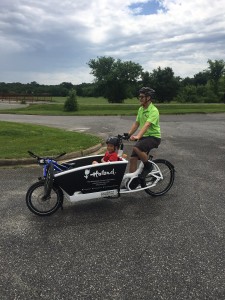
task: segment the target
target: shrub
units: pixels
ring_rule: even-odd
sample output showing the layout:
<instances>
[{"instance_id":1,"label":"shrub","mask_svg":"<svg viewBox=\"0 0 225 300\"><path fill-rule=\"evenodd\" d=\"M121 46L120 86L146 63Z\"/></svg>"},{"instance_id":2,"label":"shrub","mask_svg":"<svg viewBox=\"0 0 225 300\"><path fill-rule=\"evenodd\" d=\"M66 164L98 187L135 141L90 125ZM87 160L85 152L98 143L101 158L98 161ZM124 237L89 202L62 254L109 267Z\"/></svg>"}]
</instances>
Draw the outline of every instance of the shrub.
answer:
<instances>
[{"instance_id":1,"label":"shrub","mask_svg":"<svg viewBox=\"0 0 225 300\"><path fill-rule=\"evenodd\" d=\"M67 111L77 111L78 109L78 104L77 99L76 92L75 90L71 90L68 95L67 99L64 104L64 110Z\"/></svg>"},{"instance_id":2,"label":"shrub","mask_svg":"<svg viewBox=\"0 0 225 300\"><path fill-rule=\"evenodd\" d=\"M184 87L183 87L180 91L175 99L175 101L182 103L215 103L219 101L218 98L212 90L208 85L200 85L196 86L192 85L188 85Z\"/></svg>"},{"instance_id":3,"label":"shrub","mask_svg":"<svg viewBox=\"0 0 225 300\"><path fill-rule=\"evenodd\" d=\"M192 85L188 85L181 89L180 91L175 99L175 101L182 103L190 102L195 103L197 103L198 102L197 91L196 87Z\"/></svg>"}]
</instances>

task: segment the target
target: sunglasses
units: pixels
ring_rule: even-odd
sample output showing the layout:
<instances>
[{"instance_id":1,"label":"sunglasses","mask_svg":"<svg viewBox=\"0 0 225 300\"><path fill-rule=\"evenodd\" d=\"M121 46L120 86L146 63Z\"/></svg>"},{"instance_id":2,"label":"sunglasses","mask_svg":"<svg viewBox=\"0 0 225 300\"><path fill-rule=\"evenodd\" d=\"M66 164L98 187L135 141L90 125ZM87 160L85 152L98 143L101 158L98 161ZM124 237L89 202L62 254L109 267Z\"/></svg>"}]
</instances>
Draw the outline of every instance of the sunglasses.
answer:
<instances>
[{"instance_id":1,"label":"sunglasses","mask_svg":"<svg viewBox=\"0 0 225 300\"><path fill-rule=\"evenodd\" d=\"M145 96L138 96L137 99L141 100L147 97Z\"/></svg>"}]
</instances>

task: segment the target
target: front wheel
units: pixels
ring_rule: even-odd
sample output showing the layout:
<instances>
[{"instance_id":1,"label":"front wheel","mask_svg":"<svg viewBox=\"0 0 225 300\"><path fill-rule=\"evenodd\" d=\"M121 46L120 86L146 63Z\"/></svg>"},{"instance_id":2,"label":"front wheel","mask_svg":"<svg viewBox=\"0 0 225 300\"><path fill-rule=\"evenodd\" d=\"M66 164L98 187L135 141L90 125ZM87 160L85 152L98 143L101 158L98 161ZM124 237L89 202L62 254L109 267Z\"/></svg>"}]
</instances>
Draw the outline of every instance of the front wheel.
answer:
<instances>
[{"instance_id":1,"label":"front wheel","mask_svg":"<svg viewBox=\"0 0 225 300\"><path fill-rule=\"evenodd\" d=\"M44 186L44 192L45 192L44 196L47 200L50 196L53 185L54 169L52 161L48 166L47 169L45 181Z\"/></svg>"},{"instance_id":2,"label":"front wheel","mask_svg":"<svg viewBox=\"0 0 225 300\"><path fill-rule=\"evenodd\" d=\"M60 206L62 206L63 200L63 194L61 190L53 185L50 193L48 197L49 198L46 198L45 193L45 180L43 180L33 184L28 190L26 196L26 203L30 211L37 215L42 216L48 216L52 214L57 211Z\"/></svg>"},{"instance_id":3,"label":"front wheel","mask_svg":"<svg viewBox=\"0 0 225 300\"><path fill-rule=\"evenodd\" d=\"M145 190L146 193L152 196L160 196L164 194L169 191L172 186L174 182L175 176L175 171L174 167L169 161L162 159L155 159L157 160L153 160L153 170L149 173L145 179L144 187L145 186L150 186L150 188Z\"/></svg>"}]
</instances>

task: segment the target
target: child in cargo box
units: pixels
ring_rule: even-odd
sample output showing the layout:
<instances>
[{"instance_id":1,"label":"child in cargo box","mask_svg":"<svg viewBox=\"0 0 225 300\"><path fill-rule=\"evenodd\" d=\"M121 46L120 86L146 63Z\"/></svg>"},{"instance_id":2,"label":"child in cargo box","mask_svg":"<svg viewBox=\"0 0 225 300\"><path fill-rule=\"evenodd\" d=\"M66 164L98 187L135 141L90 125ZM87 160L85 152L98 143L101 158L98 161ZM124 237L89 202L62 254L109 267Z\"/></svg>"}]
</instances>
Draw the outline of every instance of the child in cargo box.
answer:
<instances>
[{"instance_id":1,"label":"child in cargo box","mask_svg":"<svg viewBox=\"0 0 225 300\"><path fill-rule=\"evenodd\" d=\"M104 156L101 160L102 163L107 162L117 161L120 160L118 156L117 151L116 151L119 145L119 141L117 137L109 137L106 141L107 146L107 150ZM97 161L93 161L92 164L98 164L98 162Z\"/></svg>"}]
</instances>

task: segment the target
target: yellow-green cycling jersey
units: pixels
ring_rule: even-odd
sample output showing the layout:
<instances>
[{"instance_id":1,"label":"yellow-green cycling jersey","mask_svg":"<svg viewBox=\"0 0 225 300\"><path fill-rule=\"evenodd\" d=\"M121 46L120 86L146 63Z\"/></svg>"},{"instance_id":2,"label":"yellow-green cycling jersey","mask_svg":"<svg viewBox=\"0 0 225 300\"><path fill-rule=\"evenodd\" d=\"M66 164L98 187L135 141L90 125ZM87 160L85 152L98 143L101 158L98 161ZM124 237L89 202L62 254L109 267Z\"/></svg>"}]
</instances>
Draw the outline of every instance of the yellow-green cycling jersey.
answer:
<instances>
[{"instance_id":1,"label":"yellow-green cycling jersey","mask_svg":"<svg viewBox=\"0 0 225 300\"><path fill-rule=\"evenodd\" d=\"M159 112L157 108L152 103L148 106L149 107L145 109L142 107L139 108L138 113L136 119L140 126L141 129L147 121L151 123L151 125L148 130L144 133L143 137L151 136L159 138L161 138L161 132L159 122Z\"/></svg>"}]
</instances>

